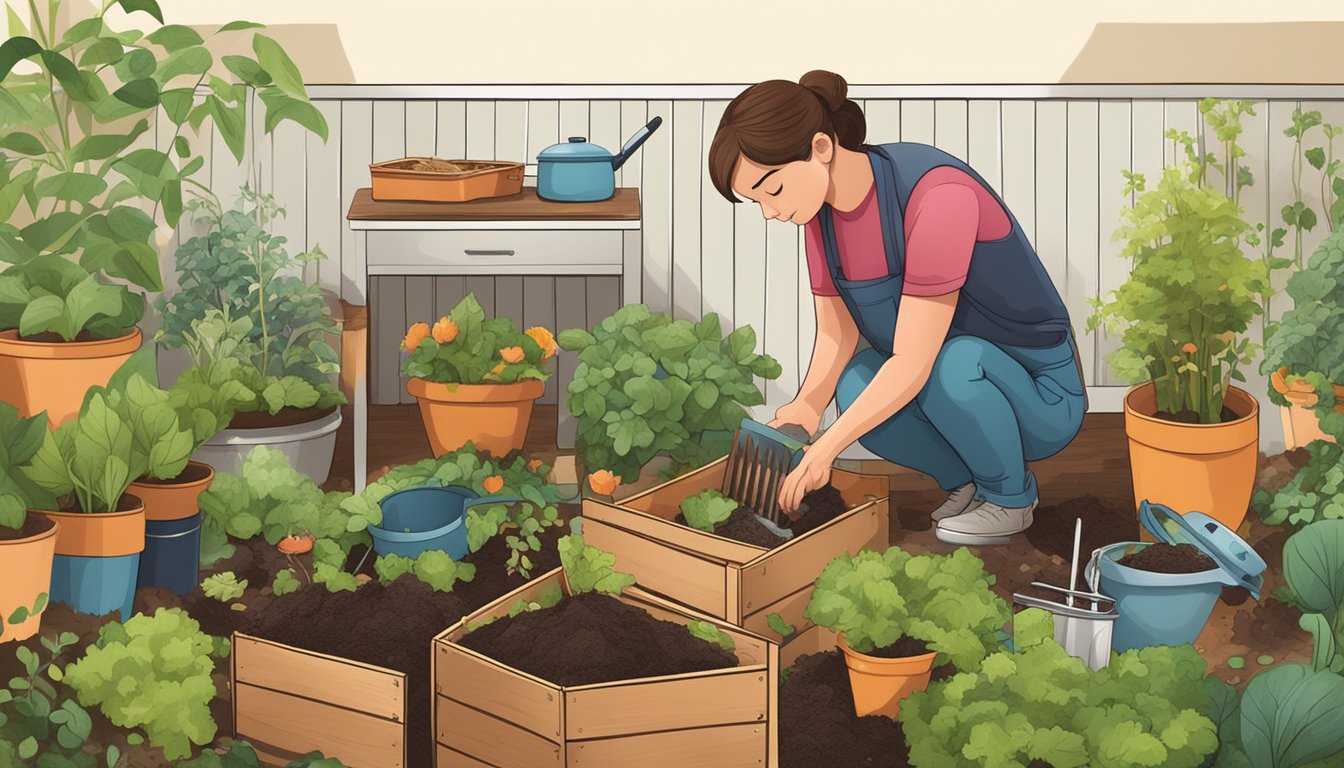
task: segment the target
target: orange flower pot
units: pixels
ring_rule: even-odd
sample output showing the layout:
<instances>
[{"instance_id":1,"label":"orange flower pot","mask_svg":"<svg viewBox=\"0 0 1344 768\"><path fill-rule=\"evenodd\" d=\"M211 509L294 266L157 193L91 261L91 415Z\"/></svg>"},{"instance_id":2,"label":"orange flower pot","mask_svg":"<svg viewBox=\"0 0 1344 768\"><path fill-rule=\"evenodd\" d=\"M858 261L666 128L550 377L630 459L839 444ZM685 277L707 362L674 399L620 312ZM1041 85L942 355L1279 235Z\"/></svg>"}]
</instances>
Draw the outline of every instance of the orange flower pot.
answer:
<instances>
[{"instance_id":1,"label":"orange flower pot","mask_svg":"<svg viewBox=\"0 0 1344 768\"><path fill-rule=\"evenodd\" d=\"M1256 475L1259 431L1257 401L1244 390L1230 386L1224 404L1239 416L1233 421L1216 424L1189 424L1166 421L1153 416L1156 410L1155 386L1149 381L1132 389L1124 399L1125 427L1128 440L1136 515L1140 504L1144 499L1167 506L1179 512L1199 511L1209 515L1233 530L1238 530L1246 516ZM1154 540L1147 532L1140 530L1143 541Z\"/></svg>"},{"instance_id":2,"label":"orange flower pot","mask_svg":"<svg viewBox=\"0 0 1344 768\"><path fill-rule=\"evenodd\" d=\"M407 386L408 392L417 398L428 439L436 457L459 449L469 441L478 450L499 457L523 448L535 400L541 397L545 389L544 381L530 379L508 384L453 385L429 382L418 378L410 378Z\"/></svg>"},{"instance_id":3,"label":"orange flower pot","mask_svg":"<svg viewBox=\"0 0 1344 768\"><path fill-rule=\"evenodd\" d=\"M79 411L86 392L92 386L105 386L115 371L141 346L142 334L136 327L129 335L113 339L84 342L40 342L19 340L17 330L0 331L0 399L15 406L21 416L28 417L46 411L50 428L54 429Z\"/></svg>"},{"instance_id":4,"label":"orange flower pot","mask_svg":"<svg viewBox=\"0 0 1344 768\"><path fill-rule=\"evenodd\" d=\"M1321 430L1318 417L1312 409L1318 399L1313 388L1303 381L1287 382L1288 368L1282 367L1270 375L1271 385L1292 404L1288 407L1280 407L1286 450L1302 447L1316 440L1324 440L1334 444L1335 438L1326 434ZM1344 387L1332 383L1336 397L1335 412L1344 413Z\"/></svg>"},{"instance_id":5,"label":"orange flower pot","mask_svg":"<svg viewBox=\"0 0 1344 768\"><path fill-rule=\"evenodd\" d=\"M878 715L895 718L899 712L901 701L912 693L926 690L929 685L933 664L937 654L933 652L912 657L898 658L883 658L860 653L848 646L842 633L837 641L846 661L857 716Z\"/></svg>"},{"instance_id":6,"label":"orange flower pot","mask_svg":"<svg viewBox=\"0 0 1344 768\"><path fill-rule=\"evenodd\" d=\"M142 479L130 484L127 491L143 501L146 521L170 521L190 518L199 512L198 498L209 486L215 475L213 468L201 462L190 461L184 475L189 474L191 478L184 482L148 482Z\"/></svg>"},{"instance_id":7,"label":"orange flower pot","mask_svg":"<svg viewBox=\"0 0 1344 768\"><path fill-rule=\"evenodd\" d=\"M7 621L20 606L32 609L41 593L50 593L52 566L59 526L55 521L45 530L23 538L0 540L0 642L21 641L34 636L40 628L41 612L13 625Z\"/></svg>"}]
</instances>

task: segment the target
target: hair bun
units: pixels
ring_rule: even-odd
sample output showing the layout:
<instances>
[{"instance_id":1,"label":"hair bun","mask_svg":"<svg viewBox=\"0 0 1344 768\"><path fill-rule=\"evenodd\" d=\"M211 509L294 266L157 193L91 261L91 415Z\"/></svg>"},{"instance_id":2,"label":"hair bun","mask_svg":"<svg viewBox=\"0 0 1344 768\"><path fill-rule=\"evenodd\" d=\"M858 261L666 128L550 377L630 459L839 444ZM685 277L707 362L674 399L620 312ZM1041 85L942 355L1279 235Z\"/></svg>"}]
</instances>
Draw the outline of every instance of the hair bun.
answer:
<instances>
[{"instance_id":1,"label":"hair bun","mask_svg":"<svg viewBox=\"0 0 1344 768\"><path fill-rule=\"evenodd\" d=\"M824 70L812 70L801 77L799 81L800 85L816 93L823 101L829 111L836 112L843 108L847 101L847 82L843 77L836 73Z\"/></svg>"}]
</instances>

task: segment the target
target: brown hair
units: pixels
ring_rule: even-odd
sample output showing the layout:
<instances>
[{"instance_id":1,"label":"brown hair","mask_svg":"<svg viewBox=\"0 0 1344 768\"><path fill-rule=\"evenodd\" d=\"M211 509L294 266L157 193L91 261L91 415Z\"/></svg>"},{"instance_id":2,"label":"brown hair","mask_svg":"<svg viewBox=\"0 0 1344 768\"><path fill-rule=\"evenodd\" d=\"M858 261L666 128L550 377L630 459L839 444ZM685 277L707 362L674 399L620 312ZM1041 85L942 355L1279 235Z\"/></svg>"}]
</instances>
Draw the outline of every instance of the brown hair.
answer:
<instances>
[{"instance_id":1,"label":"brown hair","mask_svg":"<svg viewBox=\"0 0 1344 768\"><path fill-rule=\"evenodd\" d=\"M784 80L770 80L749 87L732 101L725 110L708 152L708 166L713 184L729 202L740 203L731 187L732 176L741 154L761 165L780 165L810 157L813 138L817 132L825 133L845 149L856 150L862 146L866 135L866 120L858 104L847 98L847 83L840 75L822 70L814 70L807 73L796 83Z\"/></svg>"}]
</instances>

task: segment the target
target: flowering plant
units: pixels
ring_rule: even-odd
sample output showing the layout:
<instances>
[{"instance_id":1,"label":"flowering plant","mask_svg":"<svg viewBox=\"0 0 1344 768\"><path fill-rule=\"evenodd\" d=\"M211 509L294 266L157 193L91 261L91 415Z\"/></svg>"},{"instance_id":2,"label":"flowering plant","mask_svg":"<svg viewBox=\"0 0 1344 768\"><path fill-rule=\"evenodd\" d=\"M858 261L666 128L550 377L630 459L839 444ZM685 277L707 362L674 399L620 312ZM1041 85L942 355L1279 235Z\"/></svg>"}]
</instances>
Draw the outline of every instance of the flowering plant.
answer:
<instances>
[{"instance_id":1,"label":"flowering plant","mask_svg":"<svg viewBox=\"0 0 1344 768\"><path fill-rule=\"evenodd\" d=\"M507 318L486 319L482 308L473 295L467 295L447 316L439 318L433 325L423 322L412 323L400 347L409 352L402 363L402 374L435 383L456 384L510 383L528 379L544 381L552 374L544 366L557 352L557 344L552 333L539 325L522 332Z\"/></svg>"}]
</instances>

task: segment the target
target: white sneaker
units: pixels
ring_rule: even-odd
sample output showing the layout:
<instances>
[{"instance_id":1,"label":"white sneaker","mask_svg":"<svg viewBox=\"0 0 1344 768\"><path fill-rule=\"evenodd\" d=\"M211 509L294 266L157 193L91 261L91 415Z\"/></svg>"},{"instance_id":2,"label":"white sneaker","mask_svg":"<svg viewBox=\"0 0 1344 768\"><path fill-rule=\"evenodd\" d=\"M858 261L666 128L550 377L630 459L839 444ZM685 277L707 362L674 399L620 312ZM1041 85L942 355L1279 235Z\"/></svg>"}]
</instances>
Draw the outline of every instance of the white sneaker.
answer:
<instances>
[{"instance_id":1,"label":"white sneaker","mask_svg":"<svg viewBox=\"0 0 1344 768\"><path fill-rule=\"evenodd\" d=\"M940 541L953 544L976 545L1008 543L1012 535L1025 531L1033 523L1033 511L1037 504L1037 500L1023 508L1008 508L986 501L966 513L939 521L935 537Z\"/></svg>"},{"instance_id":2,"label":"white sneaker","mask_svg":"<svg viewBox=\"0 0 1344 768\"><path fill-rule=\"evenodd\" d=\"M967 483L953 490L949 496L931 515L932 520L936 523L942 520L960 515L984 501L975 497L977 489L974 483Z\"/></svg>"}]
</instances>

